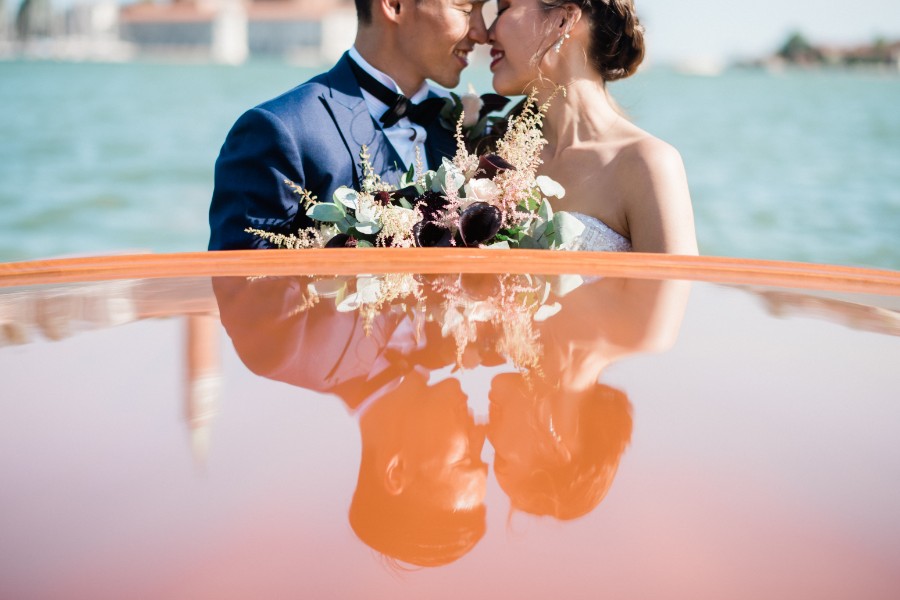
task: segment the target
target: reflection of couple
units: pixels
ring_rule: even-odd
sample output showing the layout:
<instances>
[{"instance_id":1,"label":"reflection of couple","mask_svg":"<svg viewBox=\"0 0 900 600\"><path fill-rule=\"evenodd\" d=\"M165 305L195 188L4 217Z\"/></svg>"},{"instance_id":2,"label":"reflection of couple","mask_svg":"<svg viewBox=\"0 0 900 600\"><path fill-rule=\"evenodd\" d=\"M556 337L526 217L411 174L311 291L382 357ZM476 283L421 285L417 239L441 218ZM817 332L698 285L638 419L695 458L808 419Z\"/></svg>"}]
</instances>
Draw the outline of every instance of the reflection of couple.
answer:
<instances>
[{"instance_id":1,"label":"reflection of couple","mask_svg":"<svg viewBox=\"0 0 900 600\"><path fill-rule=\"evenodd\" d=\"M575 249L626 250L696 254L690 198L681 157L672 147L636 127L623 116L607 93L606 83L632 75L644 57L644 35L631 0L498 0L498 16L488 29L482 14L484 0L356 0L359 27L354 45L331 70L241 115L226 139L217 162L210 216L212 250L263 247L268 243L243 231L249 227L288 234L312 224L300 205L300 198L284 183L287 178L325 201L342 185L360 186L359 161L361 147L367 146L374 172L394 183L419 154L431 169L456 152L454 139L422 102L444 95L427 84L426 79L451 89L458 84L469 54L477 44L491 43L493 85L499 93L516 95L535 90L541 104L561 85L566 93L552 100L542 132L547 140L540 172L560 182L568 192L553 207L573 213L586 227Z\"/></svg>"},{"instance_id":2,"label":"reflection of couple","mask_svg":"<svg viewBox=\"0 0 900 600\"><path fill-rule=\"evenodd\" d=\"M495 448L495 476L516 510L568 520L585 514L597 506L609 489L631 432L630 404L622 392L596 382L604 366L631 353L663 349L672 343L683 306L683 289L678 283L605 279L588 283L560 298L561 310L539 324L540 365L526 372L501 373L491 382L489 425L476 425L458 380L451 378L430 382L430 374L457 361L456 341L441 334L441 324L433 320L417 326L409 316L384 309L370 323L358 311L341 312L327 299L309 301L310 278L266 278L253 280L219 279L214 284L222 321L243 361L255 373L301 387L339 395L359 421L362 450L358 482L349 513L350 524L361 540L388 557L419 566L449 563L468 552L484 534L487 466L480 460L486 434ZM493 366L501 360L491 342L491 331L483 331L466 351L472 362ZM590 309L597 318L585 320L583 311Z\"/></svg>"}]
</instances>

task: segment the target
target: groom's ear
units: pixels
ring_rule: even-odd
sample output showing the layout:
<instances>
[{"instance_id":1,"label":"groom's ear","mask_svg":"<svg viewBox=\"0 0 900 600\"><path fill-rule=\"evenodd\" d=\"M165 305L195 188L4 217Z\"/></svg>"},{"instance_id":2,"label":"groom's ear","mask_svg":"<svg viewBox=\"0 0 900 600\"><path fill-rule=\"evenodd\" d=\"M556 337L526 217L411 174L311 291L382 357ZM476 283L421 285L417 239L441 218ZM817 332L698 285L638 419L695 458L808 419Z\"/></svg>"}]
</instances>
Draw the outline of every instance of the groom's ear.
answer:
<instances>
[{"instance_id":1,"label":"groom's ear","mask_svg":"<svg viewBox=\"0 0 900 600\"><path fill-rule=\"evenodd\" d=\"M384 473L383 482L386 491L391 495L398 495L402 493L406 486L406 477L405 462L399 453L393 455L389 461Z\"/></svg>"},{"instance_id":2,"label":"groom's ear","mask_svg":"<svg viewBox=\"0 0 900 600\"><path fill-rule=\"evenodd\" d=\"M377 8L388 22L397 22L406 9L404 0L373 0L377 4Z\"/></svg>"}]
</instances>

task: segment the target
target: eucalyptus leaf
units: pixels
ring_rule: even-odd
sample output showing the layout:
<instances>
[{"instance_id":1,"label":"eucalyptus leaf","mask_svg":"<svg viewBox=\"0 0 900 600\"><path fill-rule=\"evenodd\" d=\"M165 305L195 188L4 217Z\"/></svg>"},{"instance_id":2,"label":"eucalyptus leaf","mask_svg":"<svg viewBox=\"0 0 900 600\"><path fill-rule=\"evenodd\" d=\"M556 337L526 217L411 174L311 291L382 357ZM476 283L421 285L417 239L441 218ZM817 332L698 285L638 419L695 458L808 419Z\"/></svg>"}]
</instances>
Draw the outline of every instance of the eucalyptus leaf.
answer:
<instances>
[{"instance_id":1,"label":"eucalyptus leaf","mask_svg":"<svg viewBox=\"0 0 900 600\"><path fill-rule=\"evenodd\" d=\"M429 187L430 191L437 192L443 191L444 187L444 182L447 172L447 162L445 158L444 161L439 168L438 168L430 182Z\"/></svg>"},{"instance_id":2,"label":"eucalyptus leaf","mask_svg":"<svg viewBox=\"0 0 900 600\"><path fill-rule=\"evenodd\" d=\"M583 285L585 281L582 276L575 274L567 274L563 275L560 275L551 280L552 289L555 295L559 297L563 297L575 289Z\"/></svg>"},{"instance_id":3,"label":"eucalyptus leaf","mask_svg":"<svg viewBox=\"0 0 900 600\"><path fill-rule=\"evenodd\" d=\"M551 317L559 312L562 308L560 303L552 303L554 304L540 306L533 316L534 322L541 322Z\"/></svg>"},{"instance_id":4,"label":"eucalyptus leaf","mask_svg":"<svg viewBox=\"0 0 900 600\"><path fill-rule=\"evenodd\" d=\"M357 210L358 206L359 196L359 192L347 187L343 186L334 191L333 198L336 205L342 205L353 210Z\"/></svg>"},{"instance_id":5,"label":"eucalyptus leaf","mask_svg":"<svg viewBox=\"0 0 900 600\"><path fill-rule=\"evenodd\" d=\"M561 211L553 215L553 220L555 232L555 236L556 246L564 246L570 244L584 232L585 225L572 214L565 211Z\"/></svg>"},{"instance_id":6,"label":"eucalyptus leaf","mask_svg":"<svg viewBox=\"0 0 900 600\"><path fill-rule=\"evenodd\" d=\"M538 216L544 221L550 221L553 217L553 211L551 206L548 200L544 200L538 208Z\"/></svg>"},{"instance_id":7,"label":"eucalyptus leaf","mask_svg":"<svg viewBox=\"0 0 900 600\"><path fill-rule=\"evenodd\" d=\"M338 223L345 220L346 212L341 204L322 202L314 205L308 210L306 214L313 219L320 222L325 222Z\"/></svg>"},{"instance_id":8,"label":"eucalyptus leaf","mask_svg":"<svg viewBox=\"0 0 900 600\"><path fill-rule=\"evenodd\" d=\"M463 187L467 181L464 173L454 166L450 171L449 169L446 175L443 189L456 191Z\"/></svg>"},{"instance_id":9,"label":"eucalyptus leaf","mask_svg":"<svg viewBox=\"0 0 900 600\"><path fill-rule=\"evenodd\" d=\"M565 195L565 190L563 186L554 180L546 176L541 175L536 178L536 182L539 187L542 194L548 197L552 197L563 198Z\"/></svg>"},{"instance_id":10,"label":"eucalyptus leaf","mask_svg":"<svg viewBox=\"0 0 900 600\"><path fill-rule=\"evenodd\" d=\"M318 296L326 298L337 297L345 292L347 285L346 281L341 279L320 279L313 283L309 283L307 287L309 291L314 293Z\"/></svg>"},{"instance_id":11,"label":"eucalyptus leaf","mask_svg":"<svg viewBox=\"0 0 900 600\"><path fill-rule=\"evenodd\" d=\"M546 245L541 245L541 243L533 237L528 235L525 235L519 239L517 243L518 247L524 249L539 249L546 248Z\"/></svg>"},{"instance_id":12,"label":"eucalyptus leaf","mask_svg":"<svg viewBox=\"0 0 900 600\"><path fill-rule=\"evenodd\" d=\"M362 304L361 298L359 293L352 293L336 303L336 310L339 312L351 312L358 309Z\"/></svg>"},{"instance_id":13,"label":"eucalyptus leaf","mask_svg":"<svg viewBox=\"0 0 900 600\"><path fill-rule=\"evenodd\" d=\"M357 247L360 248L373 248L374 246L375 245L370 242L365 240L358 240L357 243Z\"/></svg>"},{"instance_id":14,"label":"eucalyptus leaf","mask_svg":"<svg viewBox=\"0 0 900 600\"><path fill-rule=\"evenodd\" d=\"M407 187L415 183L415 166L413 163L405 173L401 174L399 181L399 189Z\"/></svg>"},{"instance_id":15,"label":"eucalyptus leaf","mask_svg":"<svg viewBox=\"0 0 900 600\"><path fill-rule=\"evenodd\" d=\"M377 233L382 229L382 224L375 222L360 222L355 225L355 229L360 233L366 235L373 235Z\"/></svg>"},{"instance_id":16,"label":"eucalyptus leaf","mask_svg":"<svg viewBox=\"0 0 900 600\"><path fill-rule=\"evenodd\" d=\"M510 245L509 245L508 241L504 240L505 241L499 241L489 245L485 246L485 248L494 249L510 249Z\"/></svg>"},{"instance_id":17,"label":"eucalyptus leaf","mask_svg":"<svg viewBox=\"0 0 900 600\"><path fill-rule=\"evenodd\" d=\"M420 189L420 193L423 193L427 190L432 190L434 186L435 182L437 178L437 172L429 170L423 175L424 189ZM441 188L438 186L438 190Z\"/></svg>"},{"instance_id":18,"label":"eucalyptus leaf","mask_svg":"<svg viewBox=\"0 0 900 600\"><path fill-rule=\"evenodd\" d=\"M542 290L541 299L540 303L545 304L549 297L551 293L551 286L549 282L545 281Z\"/></svg>"}]
</instances>

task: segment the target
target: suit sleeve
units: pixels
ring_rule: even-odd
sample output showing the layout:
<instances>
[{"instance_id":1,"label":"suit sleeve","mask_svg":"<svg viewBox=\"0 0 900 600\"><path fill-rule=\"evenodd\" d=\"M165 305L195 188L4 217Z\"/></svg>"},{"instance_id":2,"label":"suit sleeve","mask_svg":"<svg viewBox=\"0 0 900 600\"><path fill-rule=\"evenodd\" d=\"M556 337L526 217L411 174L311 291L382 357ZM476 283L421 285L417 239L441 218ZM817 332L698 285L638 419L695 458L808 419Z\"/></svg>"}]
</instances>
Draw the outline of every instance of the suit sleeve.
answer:
<instances>
[{"instance_id":1,"label":"suit sleeve","mask_svg":"<svg viewBox=\"0 0 900 600\"><path fill-rule=\"evenodd\" d=\"M209 250L264 248L272 247L268 242L243 230L249 227L285 234L296 233L297 229L311 224L301 205L301 199L284 181L288 179L301 186L306 185L300 154L299 141L276 115L262 108L253 108L239 118L227 136L215 165L215 182L209 218L211 232Z\"/></svg>"}]
</instances>

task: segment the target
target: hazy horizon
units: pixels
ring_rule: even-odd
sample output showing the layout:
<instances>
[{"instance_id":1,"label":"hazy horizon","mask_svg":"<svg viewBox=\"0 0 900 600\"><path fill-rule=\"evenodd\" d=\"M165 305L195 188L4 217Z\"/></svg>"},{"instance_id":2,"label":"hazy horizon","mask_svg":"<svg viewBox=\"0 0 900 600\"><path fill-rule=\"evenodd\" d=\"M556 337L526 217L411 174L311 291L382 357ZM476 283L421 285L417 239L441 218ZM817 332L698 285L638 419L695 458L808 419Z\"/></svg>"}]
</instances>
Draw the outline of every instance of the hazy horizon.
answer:
<instances>
[{"instance_id":1,"label":"hazy horizon","mask_svg":"<svg viewBox=\"0 0 900 600\"><path fill-rule=\"evenodd\" d=\"M762 0L740 3L722 3L705 0L635 0L635 6L647 32L648 62L668 62L690 60L712 60L725 61L758 57L775 51L791 32L800 31L814 43L841 45L866 44L877 38L900 39L900 13L894 0L860 0L852 5L832 1L808 0ZM51 0L54 5L61 8L90 0ZM16 11L20 0L0 0L11 11ZM489 0L486 10L492 19L495 1ZM131 0L116 0L121 4L130 4Z\"/></svg>"},{"instance_id":2,"label":"hazy horizon","mask_svg":"<svg viewBox=\"0 0 900 600\"><path fill-rule=\"evenodd\" d=\"M850 7L845 3L816 0L760 0L742 3L719 3L702 0L635 0L635 6L647 31L649 59L663 61L697 59L731 60L765 55L776 50L792 31L800 31L813 43L844 45L867 44L879 36L891 39L900 39L900 13L894 0L859 0Z\"/></svg>"}]
</instances>

